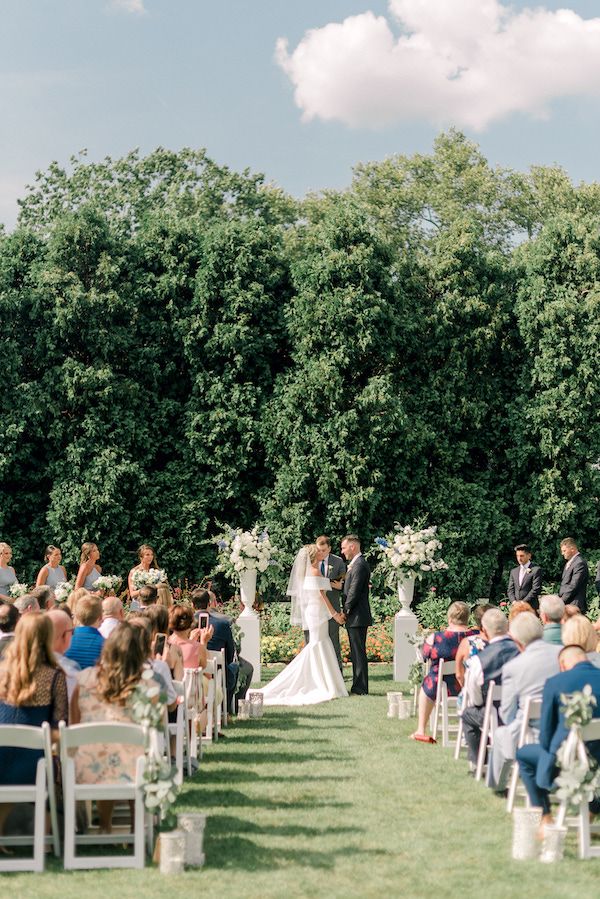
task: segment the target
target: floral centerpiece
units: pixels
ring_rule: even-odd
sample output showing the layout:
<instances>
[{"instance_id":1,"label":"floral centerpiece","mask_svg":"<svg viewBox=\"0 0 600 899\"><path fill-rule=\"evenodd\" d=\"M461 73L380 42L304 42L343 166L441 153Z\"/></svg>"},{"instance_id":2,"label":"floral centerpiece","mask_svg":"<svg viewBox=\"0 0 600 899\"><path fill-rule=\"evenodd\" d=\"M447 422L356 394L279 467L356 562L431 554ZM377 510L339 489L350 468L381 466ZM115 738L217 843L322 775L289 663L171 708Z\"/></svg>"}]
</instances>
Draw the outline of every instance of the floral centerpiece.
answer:
<instances>
[{"instance_id":1,"label":"floral centerpiece","mask_svg":"<svg viewBox=\"0 0 600 899\"><path fill-rule=\"evenodd\" d=\"M261 530L258 524L251 531L245 531L240 528L235 529L228 527L213 539L218 549L218 564L216 570L222 573L231 580L237 580L243 571L255 571L263 574L270 564L274 564L273 557L276 553L276 549L272 546L266 529Z\"/></svg>"},{"instance_id":2,"label":"floral centerpiece","mask_svg":"<svg viewBox=\"0 0 600 899\"><path fill-rule=\"evenodd\" d=\"M557 762L561 772L555 782L558 788L556 794L558 799L567 803L569 807L578 811L582 801L591 801L600 794L600 770L595 760L590 755L581 739L581 728L590 722L593 716L593 708L597 704L590 685L585 685L583 690L568 694L561 694L561 710L565 717L565 722L570 728L570 733L557 752ZM583 746L585 758L578 751Z\"/></svg>"},{"instance_id":3,"label":"floral centerpiece","mask_svg":"<svg viewBox=\"0 0 600 899\"><path fill-rule=\"evenodd\" d=\"M146 586L156 586L162 583L168 583L168 578L165 569L157 569L151 568L147 570L139 569L133 572L132 579L135 590L138 590Z\"/></svg>"},{"instance_id":4,"label":"floral centerpiece","mask_svg":"<svg viewBox=\"0 0 600 899\"><path fill-rule=\"evenodd\" d=\"M8 592L11 598L15 600L25 595L29 592L29 588L27 584L16 582L9 587Z\"/></svg>"},{"instance_id":5,"label":"floral centerpiece","mask_svg":"<svg viewBox=\"0 0 600 899\"><path fill-rule=\"evenodd\" d=\"M74 585L72 581L68 581L64 582L59 582L54 588L54 594L56 603L60 604L66 602L73 591Z\"/></svg>"},{"instance_id":6,"label":"floral centerpiece","mask_svg":"<svg viewBox=\"0 0 600 899\"><path fill-rule=\"evenodd\" d=\"M437 527L433 526L428 528L416 529L410 526L401 527L396 524L396 529L385 537L379 537L375 539L376 548L380 555L379 565L387 571L387 581L390 586L394 586L397 580L409 578L422 578L424 573L438 570L447 569L447 565L439 555L442 545L441 541L436 537Z\"/></svg>"},{"instance_id":7,"label":"floral centerpiece","mask_svg":"<svg viewBox=\"0 0 600 899\"><path fill-rule=\"evenodd\" d=\"M122 582L122 577L115 575L102 575L94 582L92 590L114 593L118 590Z\"/></svg>"}]
</instances>

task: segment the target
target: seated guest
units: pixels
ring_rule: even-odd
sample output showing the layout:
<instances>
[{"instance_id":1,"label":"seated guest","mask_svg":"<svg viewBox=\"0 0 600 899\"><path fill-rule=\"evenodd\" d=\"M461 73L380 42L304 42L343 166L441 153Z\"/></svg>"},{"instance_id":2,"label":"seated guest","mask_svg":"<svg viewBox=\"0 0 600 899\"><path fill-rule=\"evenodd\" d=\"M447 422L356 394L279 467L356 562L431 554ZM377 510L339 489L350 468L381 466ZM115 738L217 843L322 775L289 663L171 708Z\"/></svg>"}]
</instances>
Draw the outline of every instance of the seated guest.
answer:
<instances>
[{"instance_id":1,"label":"seated guest","mask_svg":"<svg viewBox=\"0 0 600 899\"><path fill-rule=\"evenodd\" d=\"M153 624L147 616L146 610L140 610L140 612L128 618L129 623L138 629L138 634L146 662L153 669L154 679L160 684L169 712L175 710L178 698L178 694L174 686L170 669L164 660L156 655L154 651L154 643L156 634L153 630Z\"/></svg>"},{"instance_id":2,"label":"seated guest","mask_svg":"<svg viewBox=\"0 0 600 899\"><path fill-rule=\"evenodd\" d=\"M561 623L565 613L565 605L562 599L557 595L551 594L540 597L540 618L544 627L543 640L552 644L562 646Z\"/></svg>"},{"instance_id":3,"label":"seated guest","mask_svg":"<svg viewBox=\"0 0 600 899\"><path fill-rule=\"evenodd\" d=\"M509 610L508 621L509 619L509 625L516 616L524 612L531 613L535 614L535 610L529 602L522 600L518 600L513 602Z\"/></svg>"},{"instance_id":4,"label":"seated guest","mask_svg":"<svg viewBox=\"0 0 600 899\"><path fill-rule=\"evenodd\" d=\"M225 615L216 611L211 605L211 596L208 590L200 588L193 592L191 597L195 608L200 612L208 612L210 625L213 629L213 635L207 645L207 649L215 651L224 650L227 670L227 695L228 709L235 714L237 710L237 704L240 699L245 699L254 671L252 664L237 654L230 619Z\"/></svg>"},{"instance_id":5,"label":"seated guest","mask_svg":"<svg viewBox=\"0 0 600 899\"><path fill-rule=\"evenodd\" d=\"M65 653L66 657L78 663L82 670L96 665L100 656L104 642L104 638L100 632L99 627L102 621L102 601L99 595L89 594L78 599L76 610L77 625L74 630L70 647Z\"/></svg>"},{"instance_id":6,"label":"seated guest","mask_svg":"<svg viewBox=\"0 0 600 899\"><path fill-rule=\"evenodd\" d=\"M115 596L107 596L102 601L102 623L99 628L100 633L106 639L124 618L123 605L121 600Z\"/></svg>"},{"instance_id":7,"label":"seated guest","mask_svg":"<svg viewBox=\"0 0 600 899\"><path fill-rule=\"evenodd\" d=\"M560 673L547 680L543 692L539 743L523 746L516 753L520 774L532 806L541 807L543 811L542 824L552 823L549 795L557 775L556 755L559 748L570 732L561 713L562 694L580 691L589 683L596 701L593 711L593 718L600 716L600 671L587 659L585 651L581 647L567 645L560 651L559 658ZM600 740L587 744L590 754L600 763ZM600 802L596 800L589 805L593 813L600 811Z\"/></svg>"},{"instance_id":8,"label":"seated guest","mask_svg":"<svg viewBox=\"0 0 600 899\"><path fill-rule=\"evenodd\" d=\"M473 656L478 654L487 644L487 642L481 633L481 623L483 616L488 609L495 607L490 604L484 603L478 603L473 610L474 628L475 632L469 636L462 639L456 654L456 677L461 689L464 687L465 673L465 668L468 667L468 660Z\"/></svg>"},{"instance_id":9,"label":"seated guest","mask_svg":"<svg viewBox=\"0 0 600 899\"><path fill-rule=\"evenodd\" d=\"M527 699L540 700L547 678L559 673L558 657L561 647L543 641L543 625L534 613L524 613L517 616L510 625L510 635L521 652L505 664L502 671L502 699L500 709L500 716L504 724L495 730L490 767L489 785L500 793L506 789L508 775L514 758L522 723L523 709Z\"/></svg>"},{"instance_id":10,"label":"seated guest","mask_svg":"<svg viewBox=\"0 0 600 899\"><path fill-rule=\"evenodd\" d=\"M508 633L508 621L500 609L487 610L482 619L482 633L488 641L488 646L472 659L470 666L470 706L464 709L462 716L463 730L467 746L470 771L474 771L476 766L484 714L484 710L489 684L493 680L497 686L502 683L502 672L504 664L519 654L519 649Z\"/></svg>"},{"instance_id":11,"label":"seated guest","mask_svg":"<svg viewBox=\"0 0 600 899\"><path fill-rule=\"evenodd\" d=\"M14 639L10 643L0 666L0 724L40 726L46 721L51 725L53 740L58 739L58 725L61 720L68 721L68 700L65 674L58 665L52 649L54 634L52 622L46 615L29 614L22 617L16 626ZM38 759L43 755L42 751L21 749L17 751L11 747L0 747L0 785L35 784ZM0 834L12 806L4 803L0 808Z\"/></svg>"},{"instance_id":12,"label":"seated guest","mask_svg":"<svg viewBox=\"0 0 600 899\"><path fill-rule=\"evenodd\" d=\"M564 645L576 645L581 647L586 653L589 661L597 667L600 667L600 655L597 651L598 636L596 631L589 619L583 615L579 614L570 617L562 626L562 637Z\"/></svg>"},{"instance_id":13,"label":"seated guest","mask_svg":"<svg viewBox=\"0 0 600 899\"><path fill-rule=\"evenodd\" d=\"M169 610L173 604L173 598L171 590L167 583L161 583L157 585L157 604Z\"/></svg>"},{"instance_id":14,"label":"seated guest","mask_svg":"<svg viewBox=\"0 0 600 899\"><path fill-rule=\"evenodd\" d=\"M76 614L76 607L79 599L85 596L91 595L89 591L85 588L77 588L72 591L67 599L65 604L68 606L74 617Z\"/></svg>"},{"instance_id":15,"label":"seated guest","mask_svg":"<svg viewBox=\"0 0 600 899\"><path fill-rule=\"evenodd\" d=\"M464 637L468 637L477 633L476 629L469 629L468 624L470 610L468 604L461 602L453 602L448 609L448 626L445 630L429 635L423 646L423 658L431 660L431 668L429 673L424 679L419 696L418 728L411 736L411 739L427 743L435 742L432 737L426 734L427 725L435 703L437 690L439 663L441 659L448 661L454 661L459 646ZM445 678L449 696L457 696L460 691L460 685L454 675L450 675Z\"/></svg>"},{"instance_id":16,"label":"seated guest","mask_svg":"<svg viewBox=\"0 0 600 899\"><path fill-rule=\"evenodd\" d=\"M14 602L15 607L21 616L33 613L37 613L40 612L40 607L37 598L31 594L24 594L16 599Z\"/></svg>"},{"instance_id":17,"label":"seated guest","mask_svg":"<svg viewBox=\"0 0 600 899\"><path fill-rule=\"evenodd\" d=\"M155 604L158 599L158 592L156 587L148 585L141 588L137 593L137 598L138 608L147 608Z\"/></svg>"},{"instance_id":18,"label":"seated guest","mask_svg":"<svg viewBox=\"0 0 600 899\"><path fill-rule=\"evenodd\" d=\"M1 660L14 637L14 632L20 616L18 611L12 603L0 603L0 660Z\"/></svg>"},{"instance_id":19,"label":"seated guest","mask_svg":"<svg viewBox=\"0 0 600 899\"><path fill-rule=\"evenodd\" d=\"M47 614L52 623L54 632L53 649L56 660L64 672L66 677L69 701L77 684L77 676L81 669L78 663L67 658L64 654L68 649L71 643L73 628L72 620L67 613L59 609L52 609Z\"/></svg>"},{"instance_id":20,"label":"seated guest","mask_svg":"<svg viewBox=\"0 0 600 899\"><path fill-rule=\"evenodd\" d=\"M571 604L565 604L564 614L562 620L563 624L567 622L571 617L582 614L578 606Z\"/></svg>"},{"instance_id":21,"label":"seated guest","mask_svg":"<svg viewBox=\"0 0 600 899\"><path fill-rule=\"evenodd\" d=\"M193 610L187 606L174 606L171 611L169 617L169 626L171 633L169 642L179 647L183 656L183 663L185 668L202 668L206 667L207 660L206 645L212 637L213 632L211 627L204 629L193 629L194 619Z\"/></svg>"},{"instance_id":22,"label":"seated guest","mask_svg":"<svg viewBox=\"0 0 600 899\"><path fill-rule=\"evenodd\" d=\"M78 676L78 684L71 699L71 723L132 722L132 715L129 700L133 691L140 681L146 664L146 660L138 629L128 622L122 622L104 643L98 666L85 668ZM98 784L125 781L130 782L134 779L138 757L144 753L144 747L113 744L91 744L79 749L75 757L76 777L78 783ZM98 801L98 808L101 831L110 833L112 829L112 819L113 801Z\"/></svg>"},{"instance_id":23,"label":"seated guest","mask_svg":"<svg viewBox=\"0 0 600 899\"><path fill-rule=\"evenodd\" d=\"M152 625L152 651L155 652L155 646L157 638L159 634L168 635L169 629L169 616L166 608L158 603L145 611L145 615ZM160 657L166 662L173 680L182 681L184 673L183 656L181 650L177 644L168 642L168 639L165 643L164 649Z\"/></svg>"},{"instance_id":24,"label":"seated guest","mask_svg":"<svg viewBox=\"0 0 600 899\"><path fill-rule=\"evenodd\" d=\"M42 611L48 611L54 607L56 603L55 602L54 591L51 587L42 585L43 586L38 586L31 590L30 595L36 598L38 603L39 609Z\"/></svg>"}]
</instances>

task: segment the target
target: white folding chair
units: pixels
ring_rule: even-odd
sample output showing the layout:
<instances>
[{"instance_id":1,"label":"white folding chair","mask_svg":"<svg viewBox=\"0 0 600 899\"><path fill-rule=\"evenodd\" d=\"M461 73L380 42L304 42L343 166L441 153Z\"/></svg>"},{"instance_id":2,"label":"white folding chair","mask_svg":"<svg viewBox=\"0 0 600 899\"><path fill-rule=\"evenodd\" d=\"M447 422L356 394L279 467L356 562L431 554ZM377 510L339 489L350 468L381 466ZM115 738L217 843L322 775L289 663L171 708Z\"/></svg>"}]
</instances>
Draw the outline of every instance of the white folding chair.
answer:
<instances>
[{"instance_id":1,"label":"white folding chair","mask_svg":"<svg viewBox=\"0 0 600 899\"><path fill-rule=\"evenodd\" d=\"M35 784L15 784L0 786L0 804L18 804L25 803L34 805L34 836L0 836L0 845L5 846L33 845L33 857L15 858L6 858L0 854L0 872L32 871L41 873L44 869L46 844L51 842L55 856L60 857L60 847L51 745L51 733L49 724L45 721L41 727L21 725L0 725L0 745L20 751L27 750L42 751L42 757L37 760ZM51 836L45 836L46 812L46 801L50 807Z\"/></svg>"},{"instance_id":2,"label":"white folding chair","mask_svg":"<svg viewBox=\"0 0 600 899\"><path fill-rule=\"evenodd\" d=\"M184 692L189 738L189 758L197 761L202 758L202 740L199 732L201 716L203 709L203 699L204 695L202 674L204 669L197 668L195 669L184 669Z\"/></svg>"},{"instance_id":3,"label":"white folding chair","mask_svg":"<svg viewBox=\"0 0 600 899\"><path fill-rule=\"evenodd\" d=\"M447 685L444 680L445 676L456 674L456 662L440 659L438 673L437 689L435 707L433 714L432 736L435 741L437 737L438 724L440 715L442 720L442 745L446 748L449 744L449 738L450 732L457 732L459 728L457 704L457 697L452 697L448 695Z\"/></svg>"},{"instance_id":4,"label":"white folding chair","mask_svg":"<svg viewBox=\"0 0 600 899\"><path fill-rule=\"evenodd\" d=\"M498 724L496 708L494 704L501 701L502 693L502 689L501 685L497 685L492 679L489 683L485 706L484 715L480 739L477 764L475 778L478 781L482 779L484 769L488 750L492 745L494 732Z\"/></svg>"},{"instance_id":5,"label":"white folding chair","mask_svg":"<svg viewBox=\"0 0 600 899\"><path fill-rule=\"evenodd\" d=\"M466 701L469 694L469 682L470 672L468 667L465 667L465 673L462 694L462 704L458 717L459 715L454 755L454 759L459 760L462 747L467 748L466 740L464 738L464 732L462 718L462 712L468 707Z\"/></svg>"},{"instance_id":6,"label":"white folding chair","mask_svg":"<svg viewBox=\"0 0 600 899\"><path fill-rule=\"evenodd\" d=\"M541 713L542 701L533 699L528 696L523 707L523 712L520 731L517 744L517 748L535 742L535 733L534 735L532 724L539 721ZM529 800L526 792L523 788L519 791L519 766L515 759L513 763L507 799L507 812L512 813L518 792L523 792L526 799L527 805L529 805Z\"/></svg>"},{"instance_id":7,"label":"white folding chair","mask_svg":"<svg viewBox=\"0 0 600 899\"><path fill-rule=\"evenodd\" d=\"M207 650L208 659L215 663L214 719L216 724L215 731L215 737L218 741L218 736L224 726L227 726L227 674L224 649L219 650ZM221 687L221 698L220 703L218 700L218 687Z\"/></svg>"},{"instance_id":8,"label":"white folding chair","mask_svg":"<svg viewBox=\"0 0 600 899\"><path fill-rule=\"evenodd\" d=\"M583 801L580 806L577 815L573 817L567 817L568 813L567 803L563 801L560 805L556 819L556 825L576 828L578 835L579 859L586 859L600 857L600 845L591 846L591 833L600 834L600 825L590 823L589 805L587 801ZM585 743L600 740L600 719L595 719L582 728L580 733L573 727L569 735L565 754L567 762L569 756L573 759L577 756L581 762L588 765L589 761L585 747Z\"/></svg>"},{"instance_id":9,"label":"white folding chair","mask_svg":"<svg viewBox=\"0 0 600 899\"><path fill-rule=\"evenodd\" d=\"M127 868L143 868L145 863L144 840L146 835L150 849L153 838L152 816L144 809L143 777L145 766L145 754L138 757L135 780L96 784L76 783L74 753L81 747L91 744L123 744L144 747L146 743L146 735L144 729L138 725L125 723L97 723L83 724L66 727L62 721L60 727L60 748L63 784L64 828L64 869ZM76 801L103 801L131 801L134 805L134 833L122 833L115 830L110 834L76 834ZM133 844L133 854L125 856L111 855L80 856L75 853L78 845L112 844L116 842Z\"/></svg>"},{"instance_id":10,"label":"white folding chair","mask_svg":"<svg viewBox=\"0 0 600 899\"><path fill-rule=\"evenodd\" d=\"M175 722L168 723L167 727L169 736L175 736L175 758L179 781L183 782L184 770L184 759L186 765L187 775L191 777L192 771L190 744L190 730L188 708L185 696L185 683L174 681L173 683L180 700L177 706Z\"/></svg>"},{"instance_id":11,"label":"white folding chair","mask_svg":"<svg viewBox=\"0 0 600 899\"><path fill-rule=\"evenodd\" d=\"M219 738L216 729L216 681L217 667L216 662L213 658L208 658L206 667L202 673L208 675L208 688L206 698L205 696L207 717L205 731L202 736L202 739L208 742L212 742Z\"/></svg>"}]
</instances>

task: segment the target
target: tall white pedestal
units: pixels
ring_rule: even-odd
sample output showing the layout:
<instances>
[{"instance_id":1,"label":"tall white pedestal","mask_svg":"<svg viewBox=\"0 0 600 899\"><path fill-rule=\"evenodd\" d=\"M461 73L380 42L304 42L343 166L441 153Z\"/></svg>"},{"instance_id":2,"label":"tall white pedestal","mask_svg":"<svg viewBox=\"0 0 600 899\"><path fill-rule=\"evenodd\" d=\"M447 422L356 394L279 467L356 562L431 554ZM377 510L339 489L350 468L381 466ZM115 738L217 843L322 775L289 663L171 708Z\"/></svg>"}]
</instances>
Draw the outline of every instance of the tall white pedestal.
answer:
<instances>
[{"instance_id":1,"label":"tall white pedestal","mask_svg":"<svg viewBox=\"0 0 600 899\"><path fill-rule=\"evenodd\" d=\"M254 666L254 670L252 684L260 683L261 677L260 626L260 616L250 609L246 607L237 620L237 624L241 629L243 635L241 639L241 655Z\"/></svg>"},{"instance_id":2,"label":"tall white pedestal","mask_svg":"<svg viewBox=\"0 0 600 899\"><path fill-rule=\"evenodd\" d=\"M411 612L403 609L395 615L394 624L394 671L393 675L394 681L404 682L408 680L410 667L416 660L415 645L409 641L408 637L417 634L418 622L416 616Z\"/></svg>"}]
</instances>

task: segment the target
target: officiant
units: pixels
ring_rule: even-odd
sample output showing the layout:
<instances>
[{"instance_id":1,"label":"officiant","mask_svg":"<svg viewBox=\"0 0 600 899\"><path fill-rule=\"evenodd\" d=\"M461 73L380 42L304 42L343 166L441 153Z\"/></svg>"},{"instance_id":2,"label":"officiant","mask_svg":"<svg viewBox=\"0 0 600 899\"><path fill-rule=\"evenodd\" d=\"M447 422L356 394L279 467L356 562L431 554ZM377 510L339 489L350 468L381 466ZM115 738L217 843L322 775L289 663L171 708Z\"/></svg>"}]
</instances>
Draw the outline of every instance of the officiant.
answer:
<instances>
[{"instance_id":1,"label":"officiant","mask_svg":"<svg viewBox=\"0 0 600 899\"><path fill-rule=\"evenodd\" d=\"M341 612L341 596L342 582L346 572L346 565L343 559L331 552L331 539L325 535L320 535L315 542L319 550L318 563L321 575L329 579L332 583L332 589L327 592L327 596L332 605L337 612ZM332 618L328 622L329 630L329 636L333 645L340 670L343 674L343 667L341 655L339 633L340 625ZM309 643L309 632L305 629L304 634L305 644Z\"/></svg>"}]
</instances>

